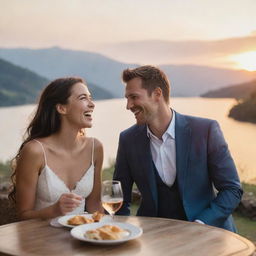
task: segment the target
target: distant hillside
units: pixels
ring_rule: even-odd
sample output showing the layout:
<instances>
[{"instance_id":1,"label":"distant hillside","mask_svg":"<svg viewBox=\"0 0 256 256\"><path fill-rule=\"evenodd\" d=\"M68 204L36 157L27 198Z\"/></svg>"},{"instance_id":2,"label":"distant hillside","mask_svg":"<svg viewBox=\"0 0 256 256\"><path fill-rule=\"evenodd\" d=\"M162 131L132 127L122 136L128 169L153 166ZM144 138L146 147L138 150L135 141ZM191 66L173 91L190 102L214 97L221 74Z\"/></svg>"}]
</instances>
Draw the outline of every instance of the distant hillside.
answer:
<instances>
[{"instance_id":1,"label":"distant hillside","mask_svg":"<svg viewBox=\"0 0 256 256\"><path fill-rule=\"evenodd\" d=\"M256 91L256 80L252 80L254 81L250 81L250 82L233 85L221 88L217 90L207 92L207 93L201 95L202 97L217 98L248 98L250 94Z\"/></svg>"},{"instance_id":2,"label":"distant hillside","mask_svg":"<svg viewBox=\"0 0 256 256\"><path fill-rule=\"evenodd\" d=\"M0 106L7 106L27 104L31 103L35 103L39 95L42 90L50 81L27 69L14 65L11 63L4 60L0 59ZM88 86L93 97L96 100L113 98L113 95L109 92L103 89L92 83L88 83Z\"/></svg>"},{"instance_id":3,"label":"distant hillside","mask_svg":"<svg viewBox=\"0 0 256 256\"><path fill-rule=\"evenodd\" d=\"M238 99L238 103L234 106L231 109L228 116L235 119L236 120L240 121L256 123L256 79L250 82L233 85L218 89L219 90L211 91L202 95L200 96L204 97L217 98L234 98Z\"/></svg>"},{"instance_id":4,"label":"distant hillside","mask_svg":"<svg viewBox=\"0 0 256 256\"><path fill-rule=\"evenodd\" d=\"M248 98L240 101L237 105L233 106L229 113L229 117L231 117L235 119L236 120L240 121L256 123L256 89Z\"/></svg>"},{"instance_id":5,"label":"distant hillside","mask_svg":"<svg viewBox=\"0 0 256 256\"><path fill-rule=\"evenodd\" d=\"M243 70L235 70L218 68L214 68L205 66L187 65L182 65L178 66L172 65L163 65L159 67L161 67L166 73L170 79L171 85L171 95L180 96L198 96L210 90L214 90L218 88L223 87L229 84L242 83L252 80L256 78L256 73Z\"/></svg>"},{"instance_id":6,"label":"distant hillside","mask_svg":"<svg viewBox=\"0 0 256 256\"><path fill-rule=\"evenodd\" d=\"M93 98L95 100L111 99L114 98L114 95L108 91L92 83L88 82L87 81L88 87Z\"/></svg>"},{"instance_id":7,"label":"distant hillside","mask_svg":"<svg viewBox=\"0 0 256 256\"><path fill-rule=\"evenodd\" d=\"M121 72L126 68L131 68L137 66L133 64L122 63L106 57L100 54L83 51L68 50L56 47L52 48L35 50L29 49L0 49L0 57L6 60L29 69L51 80L55 78L63 76L76 75L83 77L88 81L112 93L116 97L124 97L124 87L121 81ZM171 96L198 96L210 90L214 90L229 84L240 83L252 80L256 78L256 74L252 72L208 67L204 66L186 65L162 65L161 67L167 74L171 82ZM147 51L148 55L153 56L150 50Z\"/></svg>"},{"instance_id":8,"label":"distant hillside","mask_svg":"<svg viewBox=\"0 0 256 256\"><path fill-rule=\"evenodd\" d=\"M19 67L1 59L0 60L0 106L7 106L25 104L31 103L35 102L37 95L48 82L48 80L24 68Z\"/></svg>"},{"instance_id":9,"label":"distant hillside","mask_svg":"<svg viewBox=\"0 0 256 256\"><path fill-rule=\"evenodd\" d=\"M51 80L59 77L68 76L81 76L88 82L95 84L99 87L110 92L115 97L123 97L124 93L124 87L121 82L121 71L129 66L126 64L118 62L99 54L82 51L65 50L57 47L36 50L28 49L0 49L0 58L3 58L11 62L29 69Z\"/></svg>"}]
</instances>

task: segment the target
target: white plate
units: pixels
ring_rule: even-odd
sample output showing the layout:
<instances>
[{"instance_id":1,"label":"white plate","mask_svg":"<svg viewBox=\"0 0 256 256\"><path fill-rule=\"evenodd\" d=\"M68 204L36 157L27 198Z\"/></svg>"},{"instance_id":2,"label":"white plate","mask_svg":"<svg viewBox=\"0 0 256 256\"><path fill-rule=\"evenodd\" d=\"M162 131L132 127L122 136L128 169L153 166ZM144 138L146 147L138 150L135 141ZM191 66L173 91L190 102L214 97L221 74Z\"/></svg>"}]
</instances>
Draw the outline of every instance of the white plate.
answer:
<instances>
[{"instance_id":1,"label":"white plate","mask_svg":"<svg viewBox=\"0 0 256 256\"><path fill-rule=\"evenodd\" d=\"M122 243L127 241L132 240L141 236L143 232L142 228L133 225L129 223L111 222L108 222L104 223L94 223L81 225L76 227L71 230L71 235L75 238L79 240L89 242L95 244L110 245ZM98 240L90 239L85 236L86 231L98 228L104 225L114 225L119 227L127 231L128 235L121 239L117 240Z\"/></svg>"},{"instance_id":2,"label":"white plate","mask_svg":"<svg viewBox=\"0 0 256 256\"><path fill-rule=\"evenodd\" d=\"M92 214L75 214L73 215L67 215L63 216L58 219L58 223L63 226L73 228L73 227L77 227L77 225L72 225L68 224L68 220L73 217L76 216L83 216L87 218L92 218ZM111 217L108 215L104 215L101 219L99 223L104 223L109 221ZM88 224L82 224L85 225L90 225Z\"/></svg>"}]
</instances>

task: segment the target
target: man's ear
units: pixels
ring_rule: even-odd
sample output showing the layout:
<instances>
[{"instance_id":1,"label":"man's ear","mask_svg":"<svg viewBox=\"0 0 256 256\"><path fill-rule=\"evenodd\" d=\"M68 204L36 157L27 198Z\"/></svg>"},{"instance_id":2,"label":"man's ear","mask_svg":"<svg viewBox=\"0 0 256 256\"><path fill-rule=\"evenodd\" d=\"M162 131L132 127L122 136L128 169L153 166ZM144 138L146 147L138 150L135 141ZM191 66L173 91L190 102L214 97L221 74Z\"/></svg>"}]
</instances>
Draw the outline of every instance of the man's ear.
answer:
<instances>
[{"instance_id":1,"label":"man's ear","mask_svg":"<svg viewBox=\"0 0 256 256\"><path fill-rule=\"evenodd\" d=\"M159 87L158 87L154 89L153 93L157 100L158 99L159 100L161 98L162 94L162 89Z\"/></svg>"},{"instance_id":2,"label":"man's ear","mask_svg":"<svg viewBox=\"0 0 256 256\"><path fill-rule=\"evenodd\" d=\"M65 105L59 104L57 104L56 107L57 112L60 114L66 114L66 109Z\"/></svg>"}]
</instances>

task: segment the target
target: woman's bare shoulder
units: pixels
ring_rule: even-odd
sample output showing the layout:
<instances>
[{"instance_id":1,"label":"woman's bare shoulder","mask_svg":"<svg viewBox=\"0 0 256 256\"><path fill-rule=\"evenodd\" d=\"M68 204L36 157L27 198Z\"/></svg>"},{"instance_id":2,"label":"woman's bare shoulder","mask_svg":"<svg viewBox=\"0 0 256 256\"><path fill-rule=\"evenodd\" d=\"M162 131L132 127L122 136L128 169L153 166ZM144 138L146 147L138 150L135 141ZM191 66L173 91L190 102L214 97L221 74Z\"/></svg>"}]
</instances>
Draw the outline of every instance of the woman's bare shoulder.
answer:
<instances>
[{"instance_id":1,"label":"woman's bare shoulder","mask_svg":"<svg viewBox=\"0 0 256 256\"><path fill-rule=\"evenodd\" d=\"M42 157L43 153L42 147L37 141L33 140L28 142L27 142L23 147L20 153L21 156L26 157L33 157L34 160Z\"/></svg>"},{"instance_id":2,"label":"woman's bare shoulder","mask_svg":"<svg viewBox=\"0 0 256 256\"><path fill-rule=\"evenodd\" d=\"M95 165L97 165L97 163L99 163L101 167L101 164L102 166L104 152L103 151L103 145L98 139L94 138L93 137L94 143L94 152L95 158L94 156L95 161Z\"/></svg>"},{"instance_id":3,"label":"woman's bare shoulder","mask_svg":"<svg viewBox=\"0 0 256 256\"><path fill-rule=\"evenodd\" d=\"M102 149L103 148L103 144L96 138L92 137L83 137L82 139L83 141L84 146L85 144L84 148L86 148L88 145L89 147L93 146L94 143L94 150Z\"/></svg>"},{"instance_id":4,"label":"woman's bare shoulder","mask_svg":"<svg viewBox=\"0 0 256 256\"><path fill-rule=\"evenodd\" d=\"M29 173L31 173L34 169L36 173L40 173L40 171L45 164L44 155L41 145L38 142L34 141L30 141L25 144L20 152L19 156L17 160L17 171L24 174L28 172Z\"/></svg>"},{"instance_id":5,"label":"woman's bare shoulder","mask_svg":"<svg viewBox=\"0 0 256 256\"><path fill-rule=\"evenodd\" d=\"M99 149L97 150L102 149L103 149L103 145L101 141L100 141L96 138L92 138L94 141L94 146L96 150Z\"/></svg>"}]
</instances>

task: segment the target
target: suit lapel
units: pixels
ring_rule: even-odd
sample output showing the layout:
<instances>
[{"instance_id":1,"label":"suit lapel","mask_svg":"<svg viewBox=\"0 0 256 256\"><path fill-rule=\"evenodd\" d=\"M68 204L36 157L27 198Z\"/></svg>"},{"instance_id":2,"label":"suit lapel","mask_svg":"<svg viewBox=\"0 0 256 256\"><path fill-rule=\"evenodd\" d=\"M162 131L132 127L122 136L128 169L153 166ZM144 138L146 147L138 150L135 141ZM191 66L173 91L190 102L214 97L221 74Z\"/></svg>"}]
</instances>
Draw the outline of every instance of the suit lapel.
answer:
<instances>
[{"instance_id":1,"label":"suit lapel","mask_svg":"<svg viewBox=\"0 0 256 256\"><path fill-rule=\"evenodd\" d=\"M182 199L184 195L185 184L188 168L188 162L190 150L191 140L191 130L184 116L179 114L175 112L175 133L176 155L176 160L177 180L180 194Z\"/></svg>"},{"instance_id":2,"label":"suit lapel","mask_svg":"<svg viewBox=\"0 0 256 256\"><path fill-rule=\"evenodd\" d=\"M149 187L149 191L151 192L151 195L155 204L155 208L157 209L158 200L157 199L157 190L155 176L153 165L153 163L150 146L150 141L147 135L147 130L145 125L137 135L135 139L136 143L136 153L138 157L139 155L139 165L143 174L143 178L145 178L145 185Z\"/></svg>"}]
</instances>

